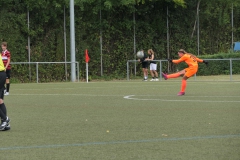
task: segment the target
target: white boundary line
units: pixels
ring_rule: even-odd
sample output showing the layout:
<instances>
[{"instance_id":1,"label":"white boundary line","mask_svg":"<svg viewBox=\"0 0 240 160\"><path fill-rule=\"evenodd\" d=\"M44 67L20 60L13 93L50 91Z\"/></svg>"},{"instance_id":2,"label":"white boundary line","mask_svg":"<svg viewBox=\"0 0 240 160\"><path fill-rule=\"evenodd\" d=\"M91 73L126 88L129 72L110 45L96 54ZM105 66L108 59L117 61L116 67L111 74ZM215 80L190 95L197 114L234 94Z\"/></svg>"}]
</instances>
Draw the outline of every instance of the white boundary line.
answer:
<instances>
[{"instance_id":1,"label":"white boundary line","mask_svg":"<svg viewBox=\"0 0 240 160\"><path fill-rule=\"evenodd\" d=\"M22 93L20 94L11 94L11 96L83 96L100 97L121 97L123 96L124 99L135 100L150 100L167 101L181 101L186 102L184 101L195 102L238 102L236 103L240 102L240 101L216 101L192 100L174 100L155 98L136 98L136 96L141 97L151 97L155 96L156 98L156 95L127 95L128 96L121 95L112 95L88 94L48 94L50 93L42 94L36 94ZM188 96L186 97L190 97L195 98L193 97L200 98L240 98L240 96ZM176 95L157 95L159 97L179 97Z\"/></svg>"},{"instance_id":2,"label":"white boundary line","mask_svg":"<svg viewBox=\"0 0 240 160\"><path fill-rule=\"evenodd\" d=\"M22 93L24 94L11 94L11 96L85 96L100 97L111 97L109 96L114 97L121 97L124 95L102 95L98 94L100 95L86 94L26 94Z\"/></svg>"},{"instance_id":3,"label":"white boundary line","mask_svg":"<svg viewBox=\"0 0 240 160\"><path fill-rule=\"evenodd\" d=\"M204 140L209 139L207 140L216 139L220 139L222 140L226 138L230 138L235 139L240 137L239 133L235 135L209 135L205 136L187 137L177 137L167 138L149 139L133 140L129 140L111 141L107 141L93 142L89 142L73 144L54 144L48 145L30 146L14 146L4 147L0 147L0 151L8 151L17 150L36 149L47 149L51 148L70 147L80 147L84 146L109 145L126 144L131 143L129 144L136 143L151 143L162 142L181 141L185 141L189 140L194 141Z\"/></svg>"},{"instance_id":4,"label":"white boundary line","mask_svg":"<svg viewBox=\"0 0 240 160\"><path fill-rule=\"evenodd\" d=\"M150 96L148 97L157 96L155 95L126 95L128 96L120 95L102 95L84 94L11 94L11 96L83 96L100 97L116 97L123 96L124 99L131 100L148 101L152 100L157 101L175 102L202 102L206 103L208 102L215 103L213 102L222 103L240 103L240 101L235 101L223 100L217 101L219 100L196 100L190 99L192 100L182 99L178 99L172 100L174 99L170 99L164 98L163 100L163 97L177 97L177 94L176 96L170 95L157 95L161 98L138 98L135 96L140 96L138 97L145 96L143 97ZM189 96L187 97L205 98L225 98L235 98L240 97L240 96Z\"/></svg>"},{"instance_id":5,"label":"white boundary line","mask_svg":"<svg viewBox=\"0 0 240 160\"><path fill-rule=\"evenodd\" d=\"M161 101L177 102L206 102L204 103L209 102L213 102L228 103L240 103L240 101L219 101L215 100L217 101L207 100L177 100L161 99L152 99L148 98L150 99L142 98L144 99L140 98L135 98L135 95L129 95L122 97L125 99L133 100L148 101L152 100ZM212 97L210 96L203 96L206 97ZM194 96L197 97L201 97L199 96ZM215 96L213 97L218 97L216 96Z\"/></svg>"}]
</instances>

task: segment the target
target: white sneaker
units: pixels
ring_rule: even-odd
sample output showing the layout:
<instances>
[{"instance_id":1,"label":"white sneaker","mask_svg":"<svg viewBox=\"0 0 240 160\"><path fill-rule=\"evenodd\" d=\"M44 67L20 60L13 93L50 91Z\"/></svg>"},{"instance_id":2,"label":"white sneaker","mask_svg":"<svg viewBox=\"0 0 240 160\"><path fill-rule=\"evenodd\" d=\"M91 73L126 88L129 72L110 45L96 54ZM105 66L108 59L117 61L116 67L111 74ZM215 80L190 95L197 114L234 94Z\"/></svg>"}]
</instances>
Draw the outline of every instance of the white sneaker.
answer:
<instances>
[{"instance_id":1,"label":"white sneaker","mask_svg":"<svg viewBox=\"0 0 240 160\"><path fill-rule=\"evenodd\" d=\"M9 92L5 92L4 96L5 95L9 95Z\"/></svg>"},{"instance_id":2,"label":"white sneaker","mask_svg":"<svg viewBox=\"0 0 240 160\"><path fill-rule=\"evenodd\" d=\"M155 81L159 81L160 80L156 78Z\"/></svg>"},{"instance_id":3,"label":"white sneaker","mask_svg":"<svg viewBox=\"0 0 240 160\"><path fill-rule=\"evenodd\" d=\"M155 81L155 79L151 79L150 81Z\"/></svg>"}]
</instances>

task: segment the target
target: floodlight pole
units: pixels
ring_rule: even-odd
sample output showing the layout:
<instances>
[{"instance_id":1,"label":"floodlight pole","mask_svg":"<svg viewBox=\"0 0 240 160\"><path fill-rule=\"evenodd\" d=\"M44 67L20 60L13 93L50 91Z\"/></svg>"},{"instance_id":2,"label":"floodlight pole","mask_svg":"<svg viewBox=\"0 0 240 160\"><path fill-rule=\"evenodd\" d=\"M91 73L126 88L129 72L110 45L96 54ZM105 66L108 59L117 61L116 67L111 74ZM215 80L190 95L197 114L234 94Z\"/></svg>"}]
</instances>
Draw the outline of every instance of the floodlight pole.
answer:
<instances>
[{"instance_id":1,"label":"floodlight pole","mask_svg":"<svg viewBox=\"0 0 240 160\"><path fill-rule=\"evenodd\" d=\"M66 58L67 60L66 53L66 24L65 11L65 5L64 8L64 55L65 59L64 57L65 61L65 76L67 82L67 63L66 62L67 62Z\"/></svg>"},{"instance_id":2,"label":"floodlight pole","mask_svg":"<svg viewBox=\"0 0 240 160\"><path fill-rule=\"evenodd\" d=\"M103 66L102 53L102 19L101 6L101 0L100 1L100 55L101 69L101 76L103 76Z\"/></svg>"},{"instance_id":3,"label":"floodlight pole","mask_svg":"<svg viewBox=\"0 0 240 160\"><path fill-rule=\"evenodd\" d=\"M167 7L167 56L168 60L170 57L169 44L169 19L168 6ZM168 73L170 69L169 61L168 64Z\"/></svg>"},{"instance_id":4,"label":"floodlight pole","mask_svg":"<svg viewBox=\"0 0 240 160\"><path fill-rule=\"evenodd\" d=\"M134 30L134 56L135 54L134 58L136 59L136 25L135 12L135 4L134 7L134 11L133 16ZM135 64L135 68L134 66L135 70L134 68L135 75L136 77L136 62L134 62Z\"/></svg>"},{"instance_id":5,"label":"floodlight pole","mask_svg":"<svg viewBox=\"0 0 240 160\"><path fill-rule=\"evenodd\" d=\"M29 81L31 81L31 66L30 65L31 59L30 55L31 57L30 52L31 54L30 43L30 37L28 34L28 54L29 68ZM30 22L29 13L29 9L27 13L28 21L28 32L30 29Z\"/></svg>"},{"instance_id":6,"label":"floodlight pole","mask_svg":"<svg viewBox=\"0 0 240 160\"><path fill-rule=\"evenodd\" d=\"M74 0L70 0L70 35L71 51L71 81L74 82L76 81L76 71L75 56L75 32L74 17Z\"/></svg>"},{"instance_id":7,"label":"floodlight pole","mask_svg":"<svg viewBox=\"0 0 240 160\"><path fill-rule=\"evenodd\" d=\"M231 18L232 24L231 22L232 26L232 47L231 46L232 50L233 51L234 38L233 37L234 36L233 33L233 26L234 28L233 23L233 2L232 5L232 11Z\"/></svg>"},{"instance_id":8,"label":"floodlight pole","mask_svg":"<svg viewBox=\"0 0 240 160\"><path fill-rule=\"evenodd\" d=\"M198 9L198 13L197 20L198 28L198 32L197 30L198 36L197 35L198 39L198 57L199 55L199 49L200 51L199 46L200 45L199 42L200 42L199 39L199 7Z\"/></svg>"},{"instance_id":9,"label":"floodlight pole","mask_svg":"<svg viewBox=\"0 0 240 160\"><path fill-rule=\"evenodd\" d=\"M197 32L197 36L198 50L198 57L199 55L200 49L199 48L200 44L199 35L199 29L200 31L199 26L199 10L200 12L199 8L201 0L198 1L197 12L197 26L198 24L197 28L198 28Z\"/></svg>"}]
</instances>

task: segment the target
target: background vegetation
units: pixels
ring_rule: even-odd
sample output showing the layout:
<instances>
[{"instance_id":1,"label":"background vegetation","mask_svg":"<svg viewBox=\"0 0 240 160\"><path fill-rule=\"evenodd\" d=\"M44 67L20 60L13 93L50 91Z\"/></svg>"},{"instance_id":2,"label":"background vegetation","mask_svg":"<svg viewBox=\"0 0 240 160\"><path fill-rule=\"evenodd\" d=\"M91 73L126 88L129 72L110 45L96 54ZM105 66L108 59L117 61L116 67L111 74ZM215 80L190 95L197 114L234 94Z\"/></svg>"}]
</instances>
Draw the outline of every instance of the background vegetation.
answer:
<instances>
[{"instance_id":1,"label":"background vegetation","mask_svg":"<svg viewBox=\"0 0 240 160\"><path fill-rule=\"evenodd\" d=\"M167 7L168 9L169 31L169 52L171 57L176 56L176 52L179 48L183 48L192 53L197 54L197 34L195 26L197 7L198 2L200 1L199 11L200 45L200 55L213 54L221 52L228 53L231 48L232 36L231 18L232 6L234 13L234 26L233 30L234 36L234 41L240 41L240 0L170 0L122 0L118 1L112 0L75 0L75 7L76 59L80 64L80 77L83 78L85 73L84 50L88 49L91 60L89 64L90 77L95 78L101 76L100 43L100 36L102 35L103 77L121 78L126 77L126 61L130 59L135 59L134 46L134 25L136 30L136 50L152 48L157 53L157 59L163 59L167 58L168 49L167 44ZM70 61L70 42L69 37L70 27L69 0L54 0L50 1L44 0L1 0L0 5L0 37L1 41L7 41L12 55L12 62L28 62L28 51L26 47L28 43L28 35L31 39L31 62L64 62L64 6L66 10L67 61ZM39 73L40 81L44 82L50 79L56 81L62 81L66 79L63 65L45 65ZM29 74L27 65L13 65L13 73L15 78L24 83L29 80ZM30 28L28 28L27 14L29 10ZM31 74L35 75L35 67L31 67ZM135 13L136 24L132 19Z\"/></svg>"}]
</instances>

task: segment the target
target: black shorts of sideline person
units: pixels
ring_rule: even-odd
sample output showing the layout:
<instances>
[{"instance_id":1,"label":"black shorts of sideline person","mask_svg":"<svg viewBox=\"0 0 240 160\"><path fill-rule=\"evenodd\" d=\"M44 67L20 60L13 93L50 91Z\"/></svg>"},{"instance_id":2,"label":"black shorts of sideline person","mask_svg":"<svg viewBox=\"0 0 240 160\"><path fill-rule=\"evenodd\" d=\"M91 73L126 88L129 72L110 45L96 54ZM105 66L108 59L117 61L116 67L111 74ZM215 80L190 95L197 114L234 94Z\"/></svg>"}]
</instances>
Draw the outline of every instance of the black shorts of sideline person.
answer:
<instances>
[{"instance_id":1,"label":"black shorts of sideline person","mask_svg":"<svg viewBox=\"0 0 240 160\"><path fill-rule=\"evenodd\" d=\"M148 67L148 62L142 62L142 68L143 68L147 69Z\"/></svg>"}]
</instances>

